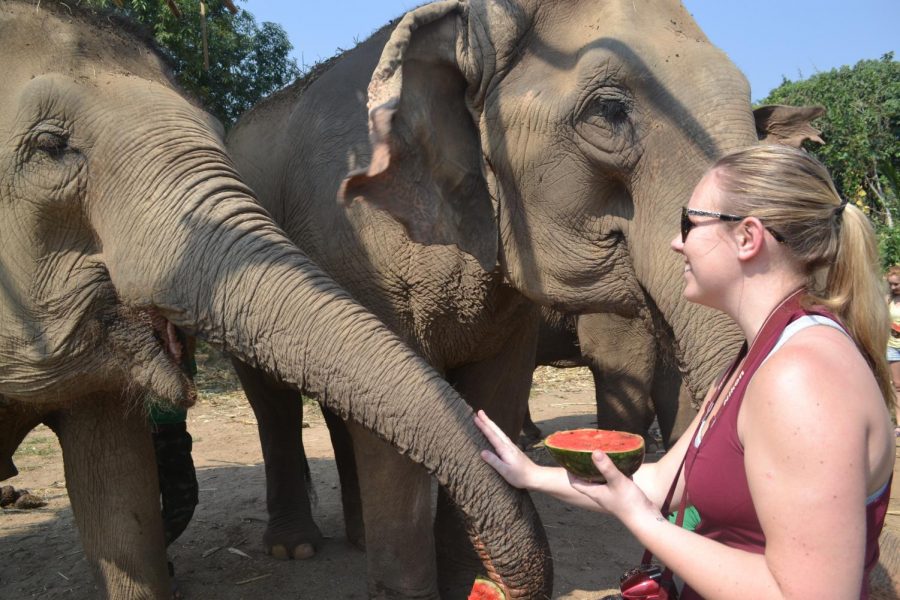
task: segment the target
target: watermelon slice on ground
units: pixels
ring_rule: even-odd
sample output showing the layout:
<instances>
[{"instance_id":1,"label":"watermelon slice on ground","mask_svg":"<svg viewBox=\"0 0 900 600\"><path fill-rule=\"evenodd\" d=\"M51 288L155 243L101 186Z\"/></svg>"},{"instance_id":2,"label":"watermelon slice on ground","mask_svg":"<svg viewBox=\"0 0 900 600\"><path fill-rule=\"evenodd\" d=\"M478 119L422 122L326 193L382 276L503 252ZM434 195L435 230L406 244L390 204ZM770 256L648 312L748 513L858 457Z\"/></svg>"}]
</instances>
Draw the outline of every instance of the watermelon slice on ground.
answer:
<instances>
[{"instance_id":1,"label":"watermelon slice on ground","mask_svg":"<svg viewBox=\"0 0 900 600\"><path fill-rule=\"evenodd\" d=\"M506 595L499 585L487 578L478 575L469 596L467 600L506 600Z\"/></svg>"},{"instance_id":2,"label":"watermelon slice on ground","mask_svg":"<svg viewBox=\"0 0 900 600\"><path fill-rule=\"evenodd\" d=\"M632 433L612 430L594 429L576 429L553 433L544 440L544 445L557 462L576 477L595 483L606 483L605 479L597 470L591 458L592 450L603 450L623 474L630 476L641 466L645 453L644 437Z\"/></svg>"}]
</instances>

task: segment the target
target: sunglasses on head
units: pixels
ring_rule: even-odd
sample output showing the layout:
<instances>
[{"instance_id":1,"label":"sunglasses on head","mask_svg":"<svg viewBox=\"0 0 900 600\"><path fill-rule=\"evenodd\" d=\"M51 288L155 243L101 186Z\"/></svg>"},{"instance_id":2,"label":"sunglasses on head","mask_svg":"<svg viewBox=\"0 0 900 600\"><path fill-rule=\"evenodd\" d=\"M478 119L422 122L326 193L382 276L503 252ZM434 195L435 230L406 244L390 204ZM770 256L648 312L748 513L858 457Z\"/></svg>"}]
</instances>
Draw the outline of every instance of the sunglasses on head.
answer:
<instances>
[{"instance_id":1,"label":"sunglasses on head","mask_svg":"<svg viewBox=\"0 0 900 600\"><path fill-rule=\"evenodd\" d=\"M682 243L685 243L688 235L691 230L699 224L690 220L689 216L699 216L710 217L727 222L738 222L748 217L696 209L682 207L681 218L681 233ZM772 228L765 227L772 235L777 242L784 243L784 238Z\"/></svg>"}]
</instances>

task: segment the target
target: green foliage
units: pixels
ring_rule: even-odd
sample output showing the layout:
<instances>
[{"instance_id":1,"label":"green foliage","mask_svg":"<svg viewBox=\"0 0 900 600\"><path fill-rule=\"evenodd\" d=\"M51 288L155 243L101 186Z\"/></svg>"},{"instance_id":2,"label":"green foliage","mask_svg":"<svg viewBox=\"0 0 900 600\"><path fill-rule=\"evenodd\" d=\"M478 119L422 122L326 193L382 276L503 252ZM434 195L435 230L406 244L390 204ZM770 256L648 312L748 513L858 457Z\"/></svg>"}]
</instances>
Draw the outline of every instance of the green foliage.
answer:
<instances>
[{"instance_id":1,"label":"green foliage","mask_svg":"<svg viewBox=\"0 0 900 600\"><path fill-rule=\"evenodd\" d=\"M281 25L268 22L257 24L253 16L241 9L233 16L220 0L208 0L206 4L206 22L209 70L204 69L202 25L199 0L174 0L182 15L175 15L164 0L123 0L121 9L111 0L87 0L87 4L120 12L144 25L173 63L176 76L183 87L198 98L227 128L241 114L263 97L290 83L300 74L297 64L289 55L292 47Z\"/></svg>"},{"instance_id":2,"label":"green foliage","mask_svg":"<svg viewBox=\"0 0 900 600\"><path fill-rule=\"evenodd\" d=\"M862 60L852 67L845 66L796 82L786 80L759 104L824 105L828 113L814 124L822 130L825 146L808 145L808 149L827 166L842 194L869 215L878 233L883 266L900 263L900 229L896 225L900 212L900 190L897 175L900 170L900 62L894 60L893 53L888 53L879 60Z\"/></svg>"}]
</instances>

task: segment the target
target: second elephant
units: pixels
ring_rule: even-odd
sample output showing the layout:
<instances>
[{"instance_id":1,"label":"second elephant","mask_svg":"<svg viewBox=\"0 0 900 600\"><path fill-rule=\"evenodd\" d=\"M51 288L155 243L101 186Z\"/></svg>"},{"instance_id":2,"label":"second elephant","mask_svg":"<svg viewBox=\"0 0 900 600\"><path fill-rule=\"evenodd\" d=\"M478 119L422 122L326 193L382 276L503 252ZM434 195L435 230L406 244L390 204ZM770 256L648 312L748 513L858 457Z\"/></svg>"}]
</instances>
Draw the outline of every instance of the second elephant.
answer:
<instances>
[{"instance_id":1,"label":"second elephant","mask_svg":"<svg viewBox=\"0 0 900 600\"><path fill-rule=\"evenodd\" d=\"M317 72L257 106L234 127L227 142L240 170L283 229L331 275L429 361L474 407L486 409L508 433L517 433L524 419L537 339L537 304L568 312L638 312L649 297L674 336L673 354L693 395L702 393L740 340L740 333L723 318L681 300L681 262L667 247L677 230L680 209L702 174L722 153L757 141L747 81L722 52L711 45L680 3L658 2L643 11L626 1L545 3L477 0L436 2L414 10ZM370 594L375 597L464 597L480 564L444 491L439 494L436 524L432 525L429 479L375 438L353 429L351 453L335 452L358 463L364 533L360 529L358 499L346 490L351 537L366 539ZM286 392L244 367L241 375L259 419L268 479L268 548L283 555L308 555L320 537L301 496L302 452L297 450L299 414L269 400ZM403 421L406 408L398 405L396 418ZM405 423L414 437L421 426Z\"/></svg>"},{"instance_id":2,"label":"second elephant","mask_svg":"<svg viewBox=\"0 0 900 600\"><path fill-rule=\"evenodd\" d=\"M681 299L681 261L667 247L677 230L680 209L704 171L723 153L758 141L746 80L722 52L711 45L680 3L659 0L638 10L632 2L618 0L549 3L532 0L448 0L419 7L314 73L252 109L231 132L227 143L240 169L278 223L311 257L449 380L474 408L484 408L510 435L519 432L525 413L537 338L537 304L569 312L632 312L649 305L672 332L670 354L693 397L700 397L742 338L725 318ZM374 437L332 419L339 466L356 461L360 488L349 477L344 492L349 537L366 543L370 595L381 598L465 597L484 551L476 539L473 553L462 521L441 489L433 531L429 478ZM271 552L284 556L309 556L321 537L304 500L298 410L271 401L289 393L250 368L238 367L259 421L267 472L269 523L264 539ZM409 421L399 406L395 418L414 433L424 425ZM437 428L435 435L452 435L453 427Z\"/></svg>"}]
</instances>

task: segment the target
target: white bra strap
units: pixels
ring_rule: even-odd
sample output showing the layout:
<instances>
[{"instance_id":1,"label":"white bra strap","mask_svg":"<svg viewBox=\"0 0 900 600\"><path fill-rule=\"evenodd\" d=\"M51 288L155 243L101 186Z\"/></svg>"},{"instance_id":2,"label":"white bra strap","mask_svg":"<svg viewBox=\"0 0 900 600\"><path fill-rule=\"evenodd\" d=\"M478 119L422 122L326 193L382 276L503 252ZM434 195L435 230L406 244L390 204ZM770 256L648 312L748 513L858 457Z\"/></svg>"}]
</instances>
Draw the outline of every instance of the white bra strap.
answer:
<instances>
[{"instance_id":1,"label":"white bra strap","mask_svg":"<svg viewBox=\"0 0 900 600\"><path fill-rule=\"evenodd\" d=\"M824 325L837 329L849 337L849 335L842 325L830 318L819 315L804 315L789 324L782 333L778 341L767 356L763 363L795 334L802 330L815 325Z\"/></svg>"}]
</instances>

